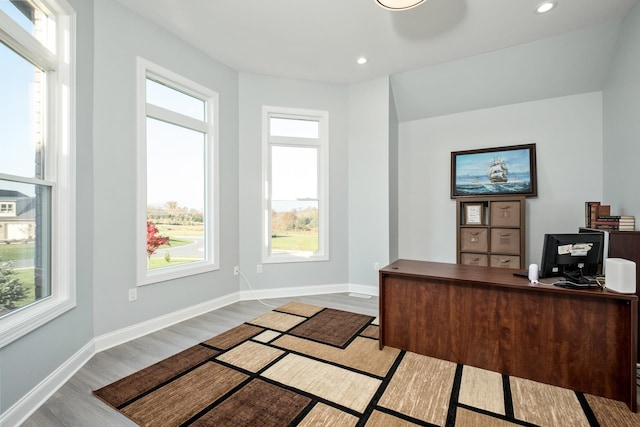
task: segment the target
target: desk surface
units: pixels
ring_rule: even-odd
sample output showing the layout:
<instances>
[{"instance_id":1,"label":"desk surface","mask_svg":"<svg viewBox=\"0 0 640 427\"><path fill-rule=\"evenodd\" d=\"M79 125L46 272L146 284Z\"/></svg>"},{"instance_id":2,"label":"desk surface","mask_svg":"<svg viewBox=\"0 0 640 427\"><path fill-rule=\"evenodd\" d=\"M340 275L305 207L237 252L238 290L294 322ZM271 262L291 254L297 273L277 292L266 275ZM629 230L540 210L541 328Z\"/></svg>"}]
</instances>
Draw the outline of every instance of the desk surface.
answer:
<instances>
[{"instance_id":1,"label":"desk surface","mask_svg":"<svg viewBox=\"0 0 640 427\"><path fill-rule=\"evenodd\" d=\"M635 412L636 408L636 384L637 296L596 289L566 289L546 284L532 285L527 278L515 276L512 269L405 260L399 260L380 270L380 344L394 347L437 358L623 401Z\"/></svg>"},{"instance_id":2,"label":"desk surface","mask_svg":"<svg viewBox=\"0 0 640 427\"><path fill-rule=\"evenodd\" d=\"M396 261L380 270L380 274L389 274L412 277L440 279L444 278L462 283L476 284L482 286L494 286L519 289L535 292L552 292L562 294L574 294L602 298L611 298L621 300L636 300L639 298L634 294L623 294L601 289L569 289L556 286L551 283L562 278L553 278L541 279L543 283L531 284L527 278L513 275L514 271L522 271L518 269L514 269L466 265L401 259Z\"/></svg>"}]
</instances>

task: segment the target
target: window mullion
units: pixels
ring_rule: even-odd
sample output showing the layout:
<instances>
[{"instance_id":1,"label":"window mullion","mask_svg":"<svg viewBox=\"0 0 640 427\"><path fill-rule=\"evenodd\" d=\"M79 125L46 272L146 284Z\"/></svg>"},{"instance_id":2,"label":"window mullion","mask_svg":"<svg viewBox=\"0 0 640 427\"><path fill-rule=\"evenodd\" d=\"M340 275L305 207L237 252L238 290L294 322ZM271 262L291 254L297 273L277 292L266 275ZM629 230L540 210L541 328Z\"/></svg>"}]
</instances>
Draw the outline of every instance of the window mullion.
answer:
<instances>
[{"instance_id":1,"label":"window mullion","mask_svg":"<svg viewBox=\"0 0 640 427\"><path fill-rule=\"evenodd\" d=\"M201 121L181 114L171 110L148 103L146 105L146 116L152 118L200 132L205 134L208 130L208 126L207 123Z\"/></svg>"},{"instance_id":2,"label":"window mullion","mask_svg":"<svg viewBox=\"0 0 640 427\"><path fill-rule=\"evenodd\" d=\"M0 40L12 49L29 61L46 71L50 71L56 69L57 60L55 55L51 52L23 28L1 10L0 11Z\"/></svg>"},{"instance_id":3,"label":"window mullion","mask_svg":"<svg viewBox=\"0 0 640 427\"><path fill-rule=\"evenodd\" d=\"M27 183L36 185L40 185L52 187L56 184L54 181L28 177L19 176L8 174L0 173L0 180L10 181L14 182L23 183Z\"/></svg>"},{"instance_id":4,"label":"window mullion","mask_svg":"<svg viewBox=\"0 0 640 427\"><path fill-rule=\"evenodd\" d=\"M319 147L321 144L318 139L308 138L295 137L275 136L269 136L269 142L271 145L290 146L298 146Z\"/></svg>"}]
</instances>

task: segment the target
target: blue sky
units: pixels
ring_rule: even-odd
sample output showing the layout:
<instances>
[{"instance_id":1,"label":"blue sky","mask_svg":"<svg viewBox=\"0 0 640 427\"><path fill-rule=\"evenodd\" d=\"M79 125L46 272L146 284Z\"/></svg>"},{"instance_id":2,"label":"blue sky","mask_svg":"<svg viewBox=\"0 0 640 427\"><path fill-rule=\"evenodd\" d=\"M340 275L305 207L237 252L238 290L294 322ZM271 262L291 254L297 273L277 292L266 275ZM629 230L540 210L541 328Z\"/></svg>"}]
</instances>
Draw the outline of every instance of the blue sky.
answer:
<instances>
[{"instance_id":1,"label":"blue sky","mask_svg":"<svg viewBox=\"0 0 640 427\"><path fill-rule=\"evenodd\" d=\"M179 206L202 210L204 206L205 189L204 164L204 135L198 132L152 119L147 119L147 126L147 200L148 204L163 204L168 201L176 201Z\"/></svg>"},{"instance_id":2,"label":"blue sky","mask_svg":"<svg viewBox=\"0 0 640 427\"><path fill-rule=\"evenodd\" d=\"M516 150L502 151L497 152L479 153L471 155L456 156L456 174L459 176L482 176L486 175L488 167L490 166L494 158L500 158L504 160L508 168L510 173L528 172L530 162L528 149L520 149Z\"/></svg>"},{"instance_id":3,"label":"blue sky","mask_svg":"<svg viewBox=\"0 0 640 427\"><path fill-rule=\"evenodd\" d=\"M33 143L31 124L32 116L30 105L32 98L31 86L33 81L34 69L32 65L6 46L0 42L0 101L0 155L0 172L15 175L27 177L34 177L34 161L35 151ZM9 1L0 1L0 10L6 13L23 27L27 29L31 29L31 24ZM16 190L24 192L34 187L17 186L7 182L2 182L2 188Z\"/></svg>"}]
</instances>

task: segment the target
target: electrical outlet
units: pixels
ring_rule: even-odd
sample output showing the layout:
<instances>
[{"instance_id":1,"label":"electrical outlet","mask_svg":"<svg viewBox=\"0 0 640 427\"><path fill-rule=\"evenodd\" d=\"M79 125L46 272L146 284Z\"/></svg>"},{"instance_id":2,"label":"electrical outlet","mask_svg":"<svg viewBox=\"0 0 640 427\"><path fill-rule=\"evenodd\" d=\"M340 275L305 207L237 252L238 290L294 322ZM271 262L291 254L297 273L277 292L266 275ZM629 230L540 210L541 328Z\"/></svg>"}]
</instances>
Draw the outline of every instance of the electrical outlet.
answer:
<instances>
[{"instance_id":1,"label":"electrical outlet","mask_svg":"<svg viewBox=\"0 0 640 427\"><path fill-rule=\"evenodd\" d=\"M262 273L262 264L258 264L257 267L257 273Z\"/></svg>"},{"instance_id":2,"label":"electrical outlet","mask_svg":"<svg viewBox=\"0 0 640 427\"><path fill-rule=\"evenodd\" d=\"M235 276L239 275L239 266L234 266L234 276Z\"/></svg>"},{"instance_id":3,"label":"electrical outlet","mask_svg":"<svg viewBox=\"0 0 640 427\"><path fill-rule=\"evenodd\" d=\"M379 262L374 262L374 270L377 271L380 269L380 265Z\"/></svg>"},{"instance_id":4,"label":"electrical outlet","mask_svg":"<svg viewBox=\"0 0 640 427\"><path fill-rule=\"evenodd\" d=\"M129 302L131 302L137 300L137 288L132 288L134 289L129 289L128 294Z\"/></svg>"}]
</instances>

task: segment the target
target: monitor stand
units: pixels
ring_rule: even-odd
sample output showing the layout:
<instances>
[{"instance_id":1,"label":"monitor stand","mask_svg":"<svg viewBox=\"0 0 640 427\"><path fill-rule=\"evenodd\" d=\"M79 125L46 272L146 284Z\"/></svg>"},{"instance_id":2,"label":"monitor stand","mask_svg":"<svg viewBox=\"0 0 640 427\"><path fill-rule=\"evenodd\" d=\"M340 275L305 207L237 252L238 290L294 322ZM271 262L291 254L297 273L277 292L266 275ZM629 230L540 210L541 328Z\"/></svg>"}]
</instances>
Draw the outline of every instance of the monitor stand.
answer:
<instances>
[{"instance_id":1,"label":"monitor stand","mask_svg":"<svg viewBox=\"0 0 640 427\"><path fill-rule=\"evenodd\" d=\"M597 284L596 276L590 276L584 275L579 271L574 271L572 272L564 272L563 275L566 279L574 283L579 284Z\"/></svg>"}]
</instances>

